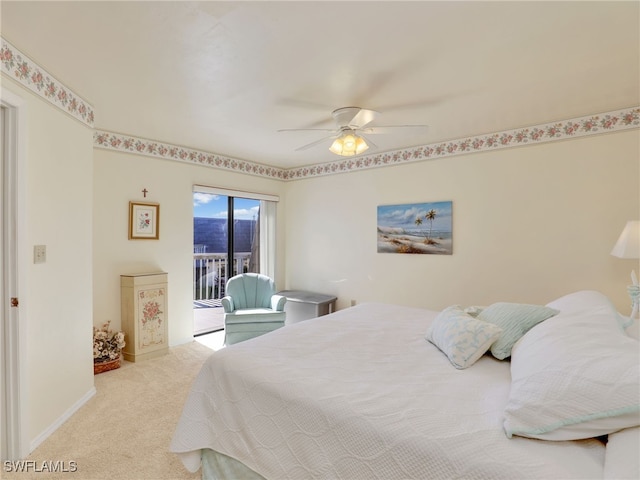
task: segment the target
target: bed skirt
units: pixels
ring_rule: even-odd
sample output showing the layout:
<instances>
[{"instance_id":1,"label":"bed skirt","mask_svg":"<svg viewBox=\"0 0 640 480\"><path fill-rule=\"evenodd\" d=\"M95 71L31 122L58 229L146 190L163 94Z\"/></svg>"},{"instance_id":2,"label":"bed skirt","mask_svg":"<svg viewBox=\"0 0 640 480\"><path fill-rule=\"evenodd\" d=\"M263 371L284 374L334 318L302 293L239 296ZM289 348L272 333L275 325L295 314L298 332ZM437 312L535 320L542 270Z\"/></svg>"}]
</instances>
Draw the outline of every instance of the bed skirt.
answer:
<instances>
[{"instance_id":1,"label":"bed skirt","mask_svg":"<svg viewBox=\"0 0 640 480\"><path fill-rule=\"evenodd\" d=\"M226 455L222 454L210 449L202 449L201 459L202 477L203 480L217 480L236 479L240 478L244 480L267 480L237 460Z\"/></svg>"}]
</instances>

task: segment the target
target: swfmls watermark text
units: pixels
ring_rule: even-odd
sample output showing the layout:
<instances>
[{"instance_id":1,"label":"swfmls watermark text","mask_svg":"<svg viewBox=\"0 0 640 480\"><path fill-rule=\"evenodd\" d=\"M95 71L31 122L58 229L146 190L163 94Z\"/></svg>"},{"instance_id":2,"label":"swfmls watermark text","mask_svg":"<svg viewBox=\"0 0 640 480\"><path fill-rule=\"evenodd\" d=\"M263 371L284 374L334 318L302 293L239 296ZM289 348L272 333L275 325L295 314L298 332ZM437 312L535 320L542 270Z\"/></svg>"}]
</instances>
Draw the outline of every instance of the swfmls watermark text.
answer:
<instances>
[{"instance_id":1,"label":"swfmls watermark text","mask_svg":"<svg viewBox=\"0 0 640 480\"><path fill-rule=\"evenodd\" d=\"M3 471L9 473L14 472L27 473L25 472L40 473L73 473L78 471L78 466L76 461L70 460L46 460L42 461L28 460L8 460L3 462Z\"/></svg>"}]
</instances>

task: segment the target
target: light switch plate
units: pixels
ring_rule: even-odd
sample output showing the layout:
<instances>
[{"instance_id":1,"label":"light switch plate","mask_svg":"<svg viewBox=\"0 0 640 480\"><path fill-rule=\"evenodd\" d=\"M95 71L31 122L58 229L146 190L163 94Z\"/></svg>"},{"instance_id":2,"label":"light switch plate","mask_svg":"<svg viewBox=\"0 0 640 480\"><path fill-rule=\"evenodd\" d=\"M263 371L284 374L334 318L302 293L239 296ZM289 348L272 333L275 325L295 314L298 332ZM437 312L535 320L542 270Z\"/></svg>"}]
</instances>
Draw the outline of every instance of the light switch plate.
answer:
<instances>
[{"instance_id":1,"label":"light switch plate","mask_svg":"<svg viewBox=\"0 0 640 480\"><path fill-rule=\"evenodd\" d=\"M45 263L46 261L46 245L35 245L34 248L34 264Z\"/></svg>"}]
</instances>

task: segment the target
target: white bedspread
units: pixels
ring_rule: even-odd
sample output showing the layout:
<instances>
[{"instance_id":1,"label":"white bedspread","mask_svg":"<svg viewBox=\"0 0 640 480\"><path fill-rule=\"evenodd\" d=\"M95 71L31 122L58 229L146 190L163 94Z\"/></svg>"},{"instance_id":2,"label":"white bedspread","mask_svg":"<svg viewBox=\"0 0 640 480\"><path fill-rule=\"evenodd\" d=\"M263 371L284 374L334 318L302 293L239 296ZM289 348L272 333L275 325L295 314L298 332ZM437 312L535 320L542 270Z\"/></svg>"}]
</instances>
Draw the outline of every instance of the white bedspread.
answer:
<instances>
[{"instance_id":1,"label":"white bedspread","mask_svg":"<svg viewBox=\"0 0 640 480\"><path fill-rule=\"evenodd\" d=\"M200 466L200 449L209 448L233 457L268 479L339 478L344 479L455 478L478 479L582 479L603 477L604 447L598 440L555 442L518 438L508 439L503 430L503 413L510 387L510 364L486 355L467 370L456 370L436 347L425 340L424 335L437 312L383 304L362 304L330 315L288 326L271 333L216 352L208 359L195 381L170 446L192 472Z\"/></svg>"}]
</instances>

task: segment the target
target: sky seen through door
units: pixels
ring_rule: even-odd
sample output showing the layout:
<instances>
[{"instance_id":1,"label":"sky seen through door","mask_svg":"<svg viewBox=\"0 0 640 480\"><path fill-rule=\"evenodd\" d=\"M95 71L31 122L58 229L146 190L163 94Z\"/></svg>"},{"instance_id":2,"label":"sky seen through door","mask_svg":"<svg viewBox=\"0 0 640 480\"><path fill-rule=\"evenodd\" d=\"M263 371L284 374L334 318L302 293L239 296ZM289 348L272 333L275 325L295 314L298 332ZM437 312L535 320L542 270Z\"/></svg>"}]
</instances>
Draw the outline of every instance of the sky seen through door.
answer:
<instances>
[{"instance_id":1,"label":"sky seen through door","mask_svg":"<svg viewBox=\"0 0 640 480\"><path fill-rule=\"evenodd\" d=\"M194 217L203 218L228 218L228 205L226 196L199 192L194 192L193 197L194 213ZM259 201L235 197L234 200L234 219L256 220L259 212Z\"/></svg>"}]
</instances>

